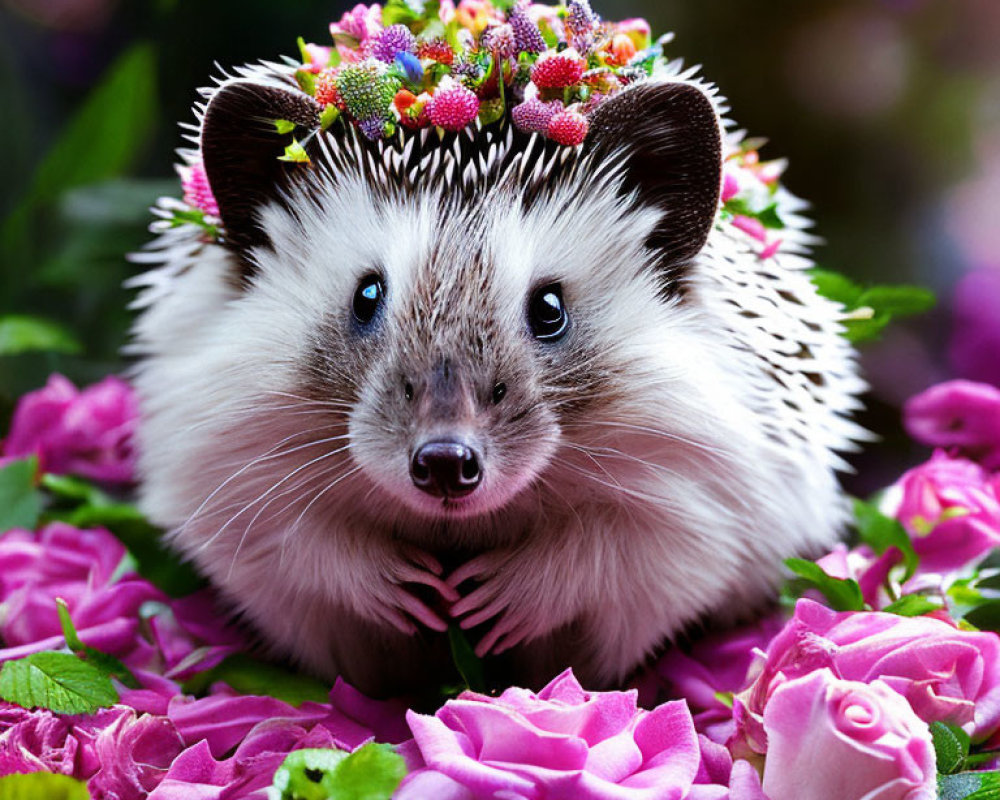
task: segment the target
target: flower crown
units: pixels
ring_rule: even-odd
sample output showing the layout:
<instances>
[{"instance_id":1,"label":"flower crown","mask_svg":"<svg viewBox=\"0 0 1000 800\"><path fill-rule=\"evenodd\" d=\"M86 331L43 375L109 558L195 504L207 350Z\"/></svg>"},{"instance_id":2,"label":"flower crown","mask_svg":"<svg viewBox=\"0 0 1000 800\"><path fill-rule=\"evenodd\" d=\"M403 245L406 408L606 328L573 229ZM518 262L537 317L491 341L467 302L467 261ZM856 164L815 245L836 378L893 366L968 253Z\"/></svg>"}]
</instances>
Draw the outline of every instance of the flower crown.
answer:
<instances>
[{"instance_id":1,"label":"flower crown","mask_svg":"<svg viewBox=\"0 0 1000 800\"><path fill-rule=\"evenodd\" d=\"M554 6L520 0L410 0L387 0L385 4L357 5L330 26L330 44L299 42L300 58L285 60L289 75L320 106L319 127L325 131L336 125L352 125L370 142L386 141L404 130L436 129L442 133L476 129L506 118L520 130L571 148L582 144L588 135L590 112L627 87L655 76L686 80L695 73L664 57L664 46L673 39L670 33L653 41L649 24L638 17L614 23L600 19L587 0L569 0ZM775 255L789 234L788 225L797 207L780 185L784 161L761 162L757 150L764 140L744 139L741 131L727 135L720 221L738 230L752 242L762 260ZM219 214L199 153L188 151L180 168L185 203L169 203L162 213L168 227L192 222L217 241ZM291 162L310 162L304 145L293 137L280 159ZM279 134L292 133L296 127L291 121L276 120Z\"/></svg>"},{"instance_id":2,"label":"flower crown","mask_svg":"<svg viewBox=\"0 0 1000 800\"><path fill-rule=\"evenodd\" d=\"M539 133L565 146L581 145L588 131L587 112L629 83L650 76L657 60L662 58L662 43L652 44L649 24L639 18L616 23L603 22L593 11L588 0L570 0L565 5L551 6L520 0L512 4L487 0L461 0L456 7L452 0L389 0L386 5L356 6L330 27L332 45L309 44L299 39L302 62L295 75L301 87L326 109L323 122L327 125L342 116L358 126L366 137L375 140L392 136L399 126L414 129L436 126L448 131L460 131L478 121L484 124L499 120L509 109L515 125L523 131Z\"/></svg>"}]
</instances>

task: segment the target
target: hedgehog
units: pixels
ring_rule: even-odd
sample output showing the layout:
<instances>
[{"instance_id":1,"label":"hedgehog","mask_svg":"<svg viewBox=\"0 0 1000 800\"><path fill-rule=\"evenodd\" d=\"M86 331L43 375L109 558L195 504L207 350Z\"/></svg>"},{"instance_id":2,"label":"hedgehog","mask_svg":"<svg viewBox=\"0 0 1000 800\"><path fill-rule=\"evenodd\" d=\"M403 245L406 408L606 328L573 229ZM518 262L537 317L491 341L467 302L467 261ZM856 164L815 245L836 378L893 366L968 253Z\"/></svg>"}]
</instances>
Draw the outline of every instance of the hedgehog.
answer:
<instances>
[{"instance_id":1,"label":"hedgehog","mask_svg":"<svg viewBox=\"0 0 1000 800\"><path fill-rule=\"evenodd\" d=\"M656 47L632 47L622 31L594 17L592 30L572 32L580 54L563 40L542 53L538 42L568 35L520 2L510 25L525 42L518 59L477 44L442 55L447 42L405 43L406 73L385 64L362 69L365 43L342 68L292 60L241 67L204 91L181 167L188 201L161 200L155 240L136 258L149 269L137 279L134 379L143 411L138 438L141 506L274 653L327 680L340 676L374 696L418 691L447 674L454 631L465 631L490 674L535 687L568 666L594 688L620 684L682 632L704 621L744 618L773 601L783 558L822 552L837 540L849 516L836 473L863 433L851 419L864 386L841 328L843 308L819 296L809 278L811 237L804 204L779 184L780 162L760 163L755 144L734 128L718 90ZM374 75L370 89L339 77L339 69ZM414 112L435 104L449 130ZM344 88L370 99L354 114ZM316 72L327 75L322 104L316 100ZM493 85L478 65L495 56Z\"/></svg>"}]
</instances>

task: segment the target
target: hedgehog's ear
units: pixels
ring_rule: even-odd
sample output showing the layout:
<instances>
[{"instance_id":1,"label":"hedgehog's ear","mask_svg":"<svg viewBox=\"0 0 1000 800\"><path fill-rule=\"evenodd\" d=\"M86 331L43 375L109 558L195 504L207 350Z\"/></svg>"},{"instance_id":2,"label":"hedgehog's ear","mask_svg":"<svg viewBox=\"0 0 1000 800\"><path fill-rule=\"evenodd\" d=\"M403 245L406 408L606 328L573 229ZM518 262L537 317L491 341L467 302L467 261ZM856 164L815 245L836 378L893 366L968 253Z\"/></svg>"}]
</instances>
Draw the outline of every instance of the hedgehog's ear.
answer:
<instances>
[{"instance_id":1,"label":"hedgehog's ear","mask_svg":"<svg viewBox=\"0 0 1000 800\"><path fill-rule=\"evenodd\" d=\"M308 95L276 87L259 85L246 81L236 81L224 85L212 96L205 110L201 135L202 156L207 177L220 211L225 233L225 241L236 250L245 263L248 249L268 243L256 220L256 211L271 200L280 200L290 174L303 165L279 160L292 140L292 132L280 133L275 121L282 120L312 129L319 125L319 107Z\"/></svg>"},{"instance_id":2,"label":"hedgehog's ear","mask_svg":"<svg viewBox=\"0 0 1000 800\"><path fill-rule=\"evenodd\" d=\"M592 112L586 148L609 154L617 152L627 158L624 191L638 190L641 202L659 207L664 213L663 219L648 243L662 252L669 283L680 277L684 263L695 256L704 246L716 216L720 196L722 161L722 143L720 125L712 102L702 90L691 84L652 81L638 84L615 95Z\"/></svg>"}]
</instances>

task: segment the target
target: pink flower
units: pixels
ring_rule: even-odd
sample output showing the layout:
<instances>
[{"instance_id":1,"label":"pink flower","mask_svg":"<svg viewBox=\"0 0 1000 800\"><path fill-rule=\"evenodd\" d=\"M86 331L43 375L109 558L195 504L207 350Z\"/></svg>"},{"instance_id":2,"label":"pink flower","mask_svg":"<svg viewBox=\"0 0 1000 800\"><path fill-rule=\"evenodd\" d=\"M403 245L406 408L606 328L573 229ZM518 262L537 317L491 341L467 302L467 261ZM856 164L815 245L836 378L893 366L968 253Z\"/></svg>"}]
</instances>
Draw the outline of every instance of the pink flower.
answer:
<instances>
[{"instance_id":1,"label":"pink flower","mask_svg":"<svg viewBox=\"0 0 1000 800\"><path fill-rule=\"evenodd\" d=\"M740 190L739 180L736 175L732 170L726 170L724 174L724 179L721 197L721 202L726 203L738 194Z\"/></svg>"},{"instance_id":2,"label":"pink flower","mask_svg":"<svg viewBox=\"0 0 1000 800\"><path fill-rule=\"evenodd\" d=\"M932 387L909 400L904 407L904 422L907 432L916 440L935 447L956 448L963 455L982 464L987 469L1000 471L1000 389L987 384L961 380L953 380Z\"/></svg>"},{"instance_id":3,"label":"pink flower","mask_svg":"<svg viewBox=\"0 0 1000 800\"><path fill-rule=\"evenodd\" d=\"M331 23L330 30L332 36L345 35L356 39L360 45L366 44L382 30L382 12L381 5L376 3L369 6L362 4L357 4L349 11L343 14L339 23Z\"/></svg>"},{"instance_id":4,"label":"pink flower","mask_svg":"<svg viewBox=\"0 0 1000 800\"><path fill-rule=\"evenodd\" d=\"M118 378L109 377L81 392L62 375L53 374L44 388L23 396L16 407L8 438L3 442L2 453L5 457L38 455L43 470L54 473L73 473L105 483L127 483L133 481L134 463L132 440L138 417L138 406L132 388Z\"/></svg>"},{"instance_id":5,"label":"pink flower","mask_svg":"<svg viewBox=\"0 0 1000 800\"><path fill-rule=\"evenodd\" d=\"M732 732L732 710L718 698L719 693L737 693L747 688L750 682L748 671L754 659L754 651L765 649L770 641L783 628L783 620L778 615L766 618L755 625L709 636L699 640L688 649L673 648L656 664L655 671L663 682L668 697L685 699L693 712L696 729L716 742L724 742Z\"/></svg>"},{"instance_id":6,"label":"pink flower","mask_svg":"<svg viewBox=\"0 0 1000 800\"><path fill-rule=\"evenodd\" d=\"M766 241L767 236L765 227L760 221L754 218L743 215L735 215L731 223L735 227L762 243Z\"/></svg>"},{"instance_id":7,"label":"pink flower","mask_svg":"<svg viewBox=\"0 0 1000 800\"><path fill-rule=\"evenodd\" d=\"M858 582L865 603L877 610L883 608L892 602L884 588L886 582L893 567L902 561L902 556L896 548L888 548L883 555L879 555L866 545L861 545L849 550L844 544L837 544L831 552L815 561L829 576L842 579L852 579ZM817 591L815 599L820 599Z\"/></svg>"},{"instance_id":8,"label":"pink flower","mask_svg":"<svg viewBox=\"0 0 1000 800\"><path fill-rule=\"evenodd\" d=\"M140 607L149 602L164 602L167 598L153 586L130 571L116 575L126 554L125 549L115 537L103 529L80 530L63 523L52 523L38 532L18 530L7 532L0 541L0 635L8 649L0 651L0 660L19 657L35 651L63 647L63 640L56 605L56 597L65 600L74 623L84 643L125 660L131 665L142 665L154 657L153 648L138 635Z\"/></svg>"},{"instance_id":9,"label":"pink flower","mask_svg":"<svg viewBox=\"0 0 1000 800\"><path fill-rule=\"evenodd\" d=\"M431 797L471 800L482 797L555 798L590 800L703 797L726 797L723 786L694 786L701 763L699 744L687 706L681 701L666 703L649 712L636 707L636 692L585 692L568 669L537 694L512 687L497 698L466 692L431 716L408 712L407 719L415 738L409 756L419 769L406 778L396 796L397 800L415 800Z\"/></svg>"},{"instance_id":10,"label":"pink flower","mask_svg":"<svg viewBox=\"0 0 1000 800\"><path fill-rule=\"evenodd\" d=\"M1000 477L991 477L978 465L968 460L951 458L939 450L928 462L905 473L894 487L899 499L895 515L911 535L916 552L921 556L921 571L943 573L958 570L982 558L1000 544L1000 500L998 496Z\"/></svg>"},{"instance_id":11,"label":"pink flower","mask_svg":"<svg viewBox=\"0 0 1000 800\"><path fill-rule=\"evenodd\" d=\"M953 316L953 332L949 347L949 358L956 374L968 379L1000 385L1000 360L996 357L1000 349L1000 268L994 264L971 271L965 275L955 288L952 304Z\"/></svg>"},{"instance_id":12,"label":"pink flower","mask_svg":"<svg viewBox=\"0 0 1000 800\"><path fill-rule=\"evenodd\" d=\"M828 800L832 798L856 798L860 800L933 800L937 797L935 755L928 726L914 713L905 699L880 680L866 683L838 679L828 668L782 684L773 694L764 713L764 726L769 744L762 787L769 800Z\"/></svg>"},{"instance_id":13,"label":"pink flower","mask_svg":"<svg viewBox=\"0 0 1000 800\"><path fill-rule=\"evenodd\" d=\"M878 678L908 700L917 715L926 722L941 720L960 725L977 740L984 739L1000 727L1000 639L994 633L962 631L938 619L927 617L908 618L881 612L836 612L805 598L797 603L794 616L774 639L758 667L758 675L752 686L735 700L738 735L733 741L737 753L746 753L739 744L741 740L758 753L768 752L768 743L759 724L778 686L821 669L830 669L836 678L867 683Z\"/></svg>"},{"instance_id":14,"label":"pink flower","mask_svg":"<svg viewBox=\"0 0 1000 800\"><path fill-rule=\"evenodd\" d=\"M46 711L31 711L0 701L0 775L23 774L42 771L72 775L80 743L72 732L67 719Z\"/></svg>"},{"instance_id":15,"label":"pink flower","mask_svg":"<svg viewBox=\"0 0 1000 800\"><path fill-rule=\"evenodd\" d=\"M193 208L199 209L205 213L217 217L221 215L202 161L198 160L188 166L179 166L178 170L181 177L184 202Z\"/></svg>"}]
</instances>

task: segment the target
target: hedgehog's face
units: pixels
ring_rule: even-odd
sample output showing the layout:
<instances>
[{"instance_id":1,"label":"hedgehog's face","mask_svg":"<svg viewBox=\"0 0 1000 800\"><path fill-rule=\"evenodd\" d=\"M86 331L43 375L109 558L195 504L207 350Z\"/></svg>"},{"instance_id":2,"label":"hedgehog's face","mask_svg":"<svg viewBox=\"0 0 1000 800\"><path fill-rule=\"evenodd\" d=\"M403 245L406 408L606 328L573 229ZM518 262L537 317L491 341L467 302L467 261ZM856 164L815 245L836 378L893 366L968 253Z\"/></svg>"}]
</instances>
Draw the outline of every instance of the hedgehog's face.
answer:
<instances>
[{"instance_id":1,"label":"hedgehog's face","mask_svg":"<svg viewBox=\"0 0 1000 800\"><path fill-rule=\"evenodd\" d=\"M243 248L253 292L283 292L306 299L300 311L310 332L299 351L300 381L294 390L341 410L351 459L373 485L397 504L432 518L472 517L496 511L546 477L547 470L573 447L574 430L627 390L634 347L678 303L680 267L702 246L715 211L719 181L719 144L714 112L700 91L676 85L623 93L618 108L592 118L597 137L581 152L566 151L506 132L479 134L485 142L432 144L415 137L416 147L368 161L379 146L332 140L313 152L314 161L325 164L286 192L263 197L264 213L247 228L242 214L256 199L244 187L216 194L232 240ZM666 105L671 111L655 129L623 132L615 120L635 102ZM218 99L206 118L206 167L212 177L212 128L227 110ZM688 148L703 159L693 186ZM230 156L218 171L249 160ZM534 157L517 161L531 142ZM272 112L292 119L287 105Z\"/></svg>"}]
</instances>

